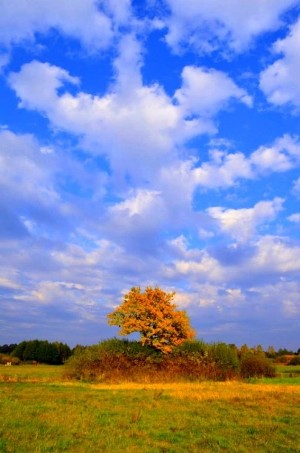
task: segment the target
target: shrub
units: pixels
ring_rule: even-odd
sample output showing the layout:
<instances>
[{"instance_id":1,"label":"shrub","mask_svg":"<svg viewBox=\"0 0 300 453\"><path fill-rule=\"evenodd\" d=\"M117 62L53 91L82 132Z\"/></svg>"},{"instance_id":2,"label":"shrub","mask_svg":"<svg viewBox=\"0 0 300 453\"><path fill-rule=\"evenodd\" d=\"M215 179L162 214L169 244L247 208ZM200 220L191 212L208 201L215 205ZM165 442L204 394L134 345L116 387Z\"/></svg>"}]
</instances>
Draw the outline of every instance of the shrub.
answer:
<instances>
[{"instance_id":1,"label":"shrub","mask_svg":"<svg viewBox=\"0 0 300 453\"><path fill-rule=\"evenodd\" d=\"M176 347L173 351L173 355L178 355L176 354L191 356L204 356L207 354L208 350L208 345L202 340L188 340L190 341L186 341L181 345Z\"/></svg>"},{"instance_id":2,"label":"shrub","mask_svg":"<svg viewBox=\"0 0 300 453\"><path fill-rule=\"evenodd\" d=\"M20 363L20 359L16 357L12 357L9 355L0 353L0 364L5 365L7 362L11 362L12 365L19 365Z\"/></svg>"},{"instance_id":3,"label":"shrub","mask_svg":"<svg viewBox=\"0 0 300 453\"><path fill-rule=\"evenodd\" d=\"M121 340L114 338L115 339L105 340L97 345L75 350L73 356L67 361L65 373L66 377L84 380L105 381L132 380L144 380L146 375L154 379L154 375L158 369L158 365L162 359L162 353L148 346L142 346L140 342L135 341Z\"/></svg>"},{"instance_id":4,"label":"shrub","mask_svg":"<svg viewBox=\"0 0 300 453\"><path fill-rule=\"evenodd\" d=\"M258 377L275 377L276 374L274 365L266 358L260 355L249 355L244 357L241 362L241 375L243 378Z\"/></svg>"},{"instance_id":5,"label":"shrub","mask_svg":"<svg viewBox=\"0 0 300 453\"><path fill-rule=\"evenodd\" d=\"M238 361L237 351L232 348L228 345L224 343L215 343L210 346L209 351L209 360L217 365L218 373L218 378L226 379L232 377L237 374L239 367L239 359Z\"/></svg>"},{"instance_id":6,"label":"shrub","mask_svg":"<svg viewBox=\"0 0 300 453\"><path fill-rule=\"evenodd\" d=\"M288 365L295 366L300 365L300 356L298 355L294 357L288 362L287 366Z\"/></svg>"},{"instance_id":7,"label":"shrub","mask_svg":"<svg viewBox=\"0 0 300 453\"><path fill-rule=\"evenodd\" d=\"M289 362L293 357L294 356L288 355L282 355L277 357L276 356L275 362L281 364L287 365Z\"/></svg>"},{"instance_id":8,"label":"shrub","mask_svg":"<svg viewBox=\"0 0 300 453\"><path fill-rule=\"evenodd\" d=\"M222 343L210 346L201 341L189 341L175 348L171 354L165 354L150 346L142 346L140 342L135 341L121 340L114 338L86 348L80 348L74 351L74 355L68 360L66 368L66 377L85 380L104 381L116 382L124 380L146 382L181 381L191 381L207 379L220 380L236 377L238 370L238 361L236 353L233 349Z\"/></svg>"}]
</instances>

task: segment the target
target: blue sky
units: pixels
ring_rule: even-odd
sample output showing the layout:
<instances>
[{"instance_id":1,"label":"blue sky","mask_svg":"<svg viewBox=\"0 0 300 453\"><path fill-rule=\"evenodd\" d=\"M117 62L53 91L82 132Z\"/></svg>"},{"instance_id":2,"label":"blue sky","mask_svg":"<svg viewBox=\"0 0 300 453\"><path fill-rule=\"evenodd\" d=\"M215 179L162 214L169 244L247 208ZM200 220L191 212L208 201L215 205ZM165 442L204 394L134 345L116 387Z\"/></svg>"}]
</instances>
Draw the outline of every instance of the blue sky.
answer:
<instances>
[{"instance_id":1,"label":"blue sky","mask_svg":"<svg viewBox=\"0 0 300 453\"><path fill-rule=\"evenodd\" d=\"M199 339L299 349L300 294L300 127L300 1L290 0L131 0L34 0L0 0L0 294L0 344L36 338L88 344L116 335L116 329L107 326L106 316L132 286L158 285L167 291L176 291L175 302L188 313Z\"/></svg>"}]
</instances>

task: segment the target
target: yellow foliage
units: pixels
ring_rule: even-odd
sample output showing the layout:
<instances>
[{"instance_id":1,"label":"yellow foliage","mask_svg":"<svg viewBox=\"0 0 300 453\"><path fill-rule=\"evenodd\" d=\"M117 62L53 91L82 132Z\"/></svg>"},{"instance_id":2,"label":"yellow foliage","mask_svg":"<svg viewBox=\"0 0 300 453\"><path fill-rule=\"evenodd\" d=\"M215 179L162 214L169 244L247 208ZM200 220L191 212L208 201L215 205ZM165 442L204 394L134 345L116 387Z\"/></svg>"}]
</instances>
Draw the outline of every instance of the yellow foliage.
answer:
<instances>
[{"instance_id":1,"label":"yellow foliage","mask_svg":"<svg viewBox=\"0 0 300 453\"><path fill-rule=\"evenodd\" d=\"M159 288L146 287L144 294L139 287L133 287L125 296L122 304L113 312L108 315L108 321L109 325L115 325L120 327L119 335L128 335L134 332L139 332L141 336L141 340L142 344L151 346L165 353L171 352L174 347L181 344L186 340L191 339L196 335L190 325L189 319L185 311L176 309L176 305L172 303L175 293L168 293Z\"/></svg>"}]
</instances>

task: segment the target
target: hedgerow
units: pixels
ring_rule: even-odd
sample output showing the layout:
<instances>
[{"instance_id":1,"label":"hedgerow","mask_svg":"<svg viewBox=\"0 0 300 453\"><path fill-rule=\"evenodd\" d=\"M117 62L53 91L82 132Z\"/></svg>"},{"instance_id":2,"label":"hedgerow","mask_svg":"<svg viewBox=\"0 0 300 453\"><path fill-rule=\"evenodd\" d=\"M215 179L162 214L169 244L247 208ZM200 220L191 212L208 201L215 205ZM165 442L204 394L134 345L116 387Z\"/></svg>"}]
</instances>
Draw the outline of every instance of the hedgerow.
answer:
<instances>
[{"instance_id":1,"label":"hedgerow","mask_svg":"<svg viewBox=\"0 0 300 453\"><path fill-rule=\"evenodd\" d=\"M135 341L121 340L114 338L86 348L79 348L67 362L66 371L66 376L70 378L103 382L134 381L147 382L181 381L212 380L225 380L239 377L239 363L236 351L223 343L216 343L209 345L200 340L188 341L177 347L169 355L149 346L142 346L140 342Z\"/></svg>"}]
</instances>

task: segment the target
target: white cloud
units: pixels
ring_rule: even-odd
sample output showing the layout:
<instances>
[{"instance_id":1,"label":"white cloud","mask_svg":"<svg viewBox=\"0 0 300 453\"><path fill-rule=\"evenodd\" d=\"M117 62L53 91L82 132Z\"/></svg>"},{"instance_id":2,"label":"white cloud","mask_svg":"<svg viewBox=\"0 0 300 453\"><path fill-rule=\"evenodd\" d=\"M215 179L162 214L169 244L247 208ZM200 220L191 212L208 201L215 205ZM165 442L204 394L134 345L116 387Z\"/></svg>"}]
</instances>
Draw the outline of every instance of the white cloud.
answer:
<instances>
[{"instance_id":1,"label":"white cloud","mask_svg":"<svg viewBox=\"0 0 300 453\"><path fill-rule=\"evenodd\" d=\"M294 317L300 313L299 296L299 291L300 289L298 281L293 282L282 279L271 285L268 284L261 287L257 287L253 288L258 297L261 302L261 311L265 306L265 310L269 310L272 306L272 310L277 312L280 317L294 318L297 324L297 318Z\"/></svg>"},{"instance_id":2,"label":"white cloud","mask_svg":"<svg viewBox=\"0 0 300 453\"><path fill-rule=\"evenodd\" d=\"M225 73L215 70L192 66L186 66L183 70L182 75L183 83L181 88L175 92L175 97L179 103L183 108L187 115L198 115L211 117L225 107L228 102L232 99L236 99L250 107L252 103L251 97L242 89L237 86Z\"/></svg>"},{"instance_id":3,"label":"white cloud","mask_svg":"<svg viewBox=\"0 0 300 453\"><path fill-rule=\"evenodd\" d=\"M160 203L160 193L157 191L152 191L139 189L136 194L135 194L124 201L114 205L111 209L111 212L115 213L123 219L125 214L129 217L146 215L152 214L152 211L157 210L157 207Z\"/></svg>"},{"instance_id":4,"label":"white cloud","mask_svg":"<svg viewBox=\"0 0 300 453\"><path fill-rule=\"evenodd\" d=\"M257 252L250 262L248 266L257 272L262 271L268 273L284 274L300 270L300 262L299 258L300 254L300 247L296 246L290 245L279 238L267 236L260 239L257 244Z\"/></svg>"},{"instance_id":5,"label":"white cloud","mask_svg":"<svg viewBox=\"0 0 300 453\"><path fill-rule=\"evenodd\" d=\"M0 0L0 42L6 46L28 40L33 41L37 33L47 34L51 29L55 29L67 36L80 40L83 45L92 50L106 48L110 43L113 37L111 21L98 7L98 2L94 0L60 0L58 3L51 0L36 0L32 3L25 0ZM116 2L111 1L107 3L112 7L118 8L117 13L119 18L122 14L121 7L113 4ZM120 0L122 7L126 2Z\"/></svg>"},{"instance_id":6,"label":"white cloud","mask_svg":"<svg viewBox=\"0 0 300 453\"><path fill-rule=\"evenodd\" d=\"M188 279L195 279L199 282L200 281L212 281L216 282L221 281L224 279L223 271L216 260L210 256L207 252L203 252L203 255L199 261L185 260L179 260L174 263L174 268L169 270L167 274L169 277L184 276Z\"/></svg>"},{"instance_id":7,"label":"white cloud","mask_svg":"<svg viewBox=\"0 0 300 453\"><path fill-rule=\"evenodd\" d=\"M122 75L121 87L115 87L113 91L103 97L93 96L80 92L76 96L66 93L59 95L50 88L59 87L62 77L67 77L64 70L46 64L34 62L24 66L18 74L12 74L10 79L13 87L21 99L22 105L36 109L48 117L52 124L59 128L83 137L85 146L97 154L104 154L108 155L115 177L120 180L126 173L139 182L151 177L154 170L168 158L168 154L173 151L174 143L180 142L186 137L193 135L198 128L197 124L186 122L181 118L180 111L159 86L143 87L138 84L134 89L122 90L122 84L126 75ZM46 86L51 87L46 90L47 94L39 96L35 93L43 93ZM127 74L132 73L132 69L126 69ZM31 90L34 85L36 90Z\"/></svg>"},{"instance_id":8,"label":"white cloud","mask_svg":"<svg viewBox=\"0 0 300 453\"><path fill-rule=\"evenodd\" d=\"M296 196L300 196L300 178L299 178L295 181L294 182L292 191Z\"/></svg>"},{"instance_id":9,"label":"white cloud","mask_svg":"<svg viewBox=\"0 0 300 453\"><path fill-rule=\"evenodd\" d=\"M10 199L19 204L24 201L28 201L36 203L41 206L46 204L50 205L56 202L59 197L52 180L54 163L53 156L42 155L38 143L31 134L18 136L8 130L0 131L0 181L2 199Z\"/></svg>"},{"instance_id":10,"label":"white cloud","mask_svg":"<svg viewBox=\"0 0 300 453\"><path fill-rule=\"evenodd\" d=\"M201 186L209 188L228 187L234 185L236 181L242 178L247 179L252 179L254 176L249 159L247 159L243 153L231 153L227 154L222 152L218 154L214 153L212 161L204 162L200 167L195 169L195 173L198 184Z\"/></svg>"},{"instance_id":11,"label":"white cloud","mask_svg":"<svg viewBox=\"0 0 300 453\"><path fill-rule=\"evenodd\" d=\"M270 103L280 106L285 104L289 104L293 106L298 110L300 106L300 84L298 75L300 70L300 57L299 53L300 41L300 18L291 28L289 35L287 37L276 42L273 48L275 53L280 54L282 57L277 60L263 71L260 76L260 88L262 89Z\"/></svg>"},{"instance_id":12,"label":"white cloud","mask_svg":"<svg viewBox=\"0 0 300 453\"><path fill-rule=\"evenodd\" d=\"M284 172L298 167L300 162L300 148L299 137L293 137L287 134L275 140L273 144L268 146L261 146L247 157L241 152L228 152L214 148L210 153L211 159L207 162L202 163L202 165L193 169L193 180L197 180L195 184L208 188L230 187L237 183L239 179L252 179L276 172Z\"/></svg>"},{"instance_id":13,"label":"white cloud","mask_svg":"<svg viewBox=\"0 0 300 453\"><path fill-rule=\"evenodd\" d=\"M53 109L57 90L63 87L64 83L69 83L73 85L79 85L79 79L75 77L70 76L68 72L62 69L47 63L41 63L37 61L33 61L30 63L23 65L21 73L12 73L9 78L10 83L13 88L17 90L18 96L21 100L19 106L28 109L36 109L42 113L46 113L48 109Z\"/></svg>"},{"instance_id":14,"label":"white cloud","mask_svg":"<svg viewBox=\"0 0 300 453\"><path fill-rule=\"evenodd\" d=\"M135 38L130 35L123 38L120 47L120 56L115 60L116 79L108 93L102 97L92 96L80 91L75 95L62 90L64 83L79 84L79 80L61 68L36 61L23 65L19 72L10 74L10 83L20 100L20 106L39 111L49 119L54 126L75 134L81 138L85 147L97 154L106 154L114 171L115 178L119 181L127 174L136 182L146 181L152 178L158 168L168 165L174 158L177 148L193 137L203 133L210 133L214 131L212 118L232 97L248 104L249 100L244 91L239 88L223 73L214 71L206 72L202 69L188 68L183 73L184 87L176 92L177 102L165 93L160 85L143 86L140 71L141 63L141 49ZM197 102L193 103L194 92L199 90L204 93L203 103L197 93ZM206 96L208 86L218 93L210 98ZM221 79L224 88L216 90ZM197 112L197 118L190 118L191 112ZM193 81L189 80L191 73Z\"/></svg>"},{"instance_id":15,"label":"white cloud","mask_svg":"<svg viewBox=\"0 0 300 453\"><path fill-rule=\"evenodd\" d=\"M107 12L109 16L113 18L113 22L117 24L118 25L128 25L131 19L131 13L132 15L131 6L131 0L102 0L103 7L106 12ZM99 6L99 1L98 4Z\"/></svg>"},{"instance_id":16,"label":"white cloud","mask_svg":"<svg viewBox=\"0 0 300 453\"><path fill-rule=\"evenodd\" d=\"M288 217L288 220L294 223L300 223L300 213L296 213L291 215Z\"/></svg>"},{"instance_id":17,"label":"white cloud","mask_svg":"<svg viewBox=\"0 0 300 453\"><path fill-rule=\"evenodd\" d=\"M101 171L89 171L89 162L80 162L69 154L67 148L63 149L53 144L42 146L35 137L29 134L25 135L17 135L8 130L1 130L0 135L0 204L1 210L0 221L1 225L0 232L12 237L22 237L29 234L37 239L42 238L51 238L66 234L72 227L72 222L77 222L82 214L82 223L90 221L87 215L90 209L96 214L101 208L101 201L105 192L106 177ZM69 184L77 189L77 200L74 204L74 196L70 194ZM90 194L88 207L85 198L80 195L88 191Z\"/></svg>"},{"instance_id":18,"label":"white cloud","mask_svg":"<svg viewBox=\"0 0 300 453\"><path fill-rule=\"evenodd\" d=\"M164 202L166 216L173 230L177 231L178 228L186 228L188 224L192 229L199 224L199 213L195 213L193 210L193 196L198 184L195 172L193 168L194 164L193 160L183 161L178 161L174 160L167 168L167 166L161 169L157 176L156 187L160 190L162 198Z\"/></svg>"},{"instance_id":19,"label":"white cloud","mask_svg":"<svg viewBox=\"0 0 300 453\"><path fill-rule=\"evenodd\" d=\"M183 44L189 47L193 47L200 52L211 52L219 48L224 49L229 48L236 52L240 52L244 50L251 44L252 40L261 34L280 27L280 15L293 5L297 4L297 0L253 0L248 2L237 0L226 0L226 8L223 0L189 0L188 8L185 0L165 0L172 11L168 21L169 31L167 37L167 42L173 49L179 50Z\"/></svg>"},{"instance_id":20,"label":"white cloud","mask_svg":"<svg viewBox=\"0 0 300 453\"><path fill-rule=\"evenodd\" d=\"M208 281L219 282L224 279L223 269L215 258L210 255L206 250L202 250L195 248L190 248L187 239L182 235L168 242L170 249L174 251L176 257L170 265L164 265L162 271L164 276L170 278L175 279L183 277L188 280L205 282Z\"/></svg>"},{"instance_id":21,"label":"white cloud","mask_svg":"<svg viewBox=\"0 0 300 453\"><path fill-rule=\"evenodd\" d=\"M216 220L221 231L231 236L239 242L248 242L254 235L256 230L259 226L274 220L282 208L282 205L284 200L280 198L276 198L271 201L262 201L257 203L253 208L233 209L227 209L219 207L212 207L207 209L208 214L214 219Z\"/></svg>"},{"instance_id":22,"label":"white cloud","mask_svg":"<svg viewBox=\"0 0 300 453\"><path fill-rule=\"evenodd\" d=\"M262 172L266 171L279 172L283 172L295 167L300 161L300 145L298 137L292 137L288 135L284 135L284 136L276 140L272 146L268 147L262 146L250 156L251 163L255 166L256 170Z\"/></svg>"}]
</instances>

